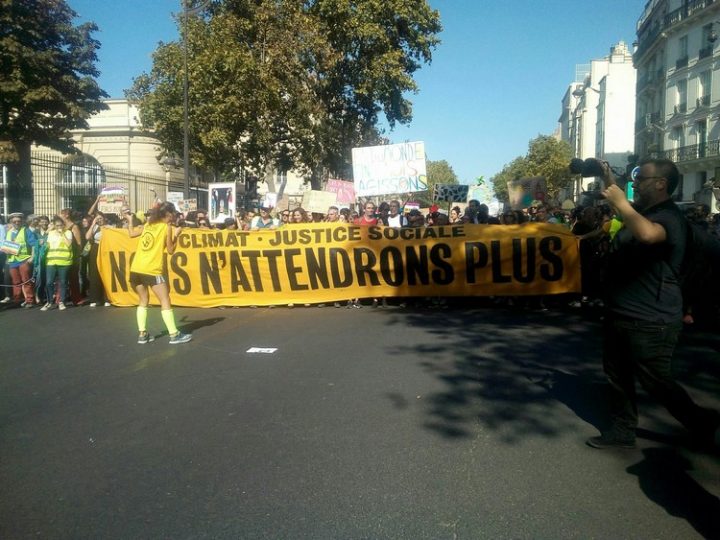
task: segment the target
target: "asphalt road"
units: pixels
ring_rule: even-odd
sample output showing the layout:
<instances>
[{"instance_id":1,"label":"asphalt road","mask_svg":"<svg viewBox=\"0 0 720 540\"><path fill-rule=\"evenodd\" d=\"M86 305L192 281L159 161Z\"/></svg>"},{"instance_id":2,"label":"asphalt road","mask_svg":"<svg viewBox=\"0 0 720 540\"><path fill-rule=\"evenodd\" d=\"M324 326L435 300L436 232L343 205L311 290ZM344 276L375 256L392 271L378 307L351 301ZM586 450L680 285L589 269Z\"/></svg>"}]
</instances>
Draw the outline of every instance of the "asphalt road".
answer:
<instances>
[{"instance_id":1,"label":"asphalt road","mask_svg":"<svg viewBox=\"0 0 720 540\"><path fill-rule=\"evenodd\" d=\"M447 310L346 308L176 309L181 329L194 332L191 344L170 347L165 336L146 346L136 344L134 309L84 307L44 313L17 309L0 311L0 538L121 538L366 539L636 538L683 539L720 537L720 457L692 446L681 427L662 409L644 399L638 450L596 451L583 443L607 421L597 321L576 312L527 312L465 306ZM684 337L678 356L679 377L699 403L720 409L720 339L717 334L693 332ZM159 333L162 325L157 308L150 311L150 327ZM245 352L252 347L278 348L273 354Z\"/></svg>"}]
</instances>

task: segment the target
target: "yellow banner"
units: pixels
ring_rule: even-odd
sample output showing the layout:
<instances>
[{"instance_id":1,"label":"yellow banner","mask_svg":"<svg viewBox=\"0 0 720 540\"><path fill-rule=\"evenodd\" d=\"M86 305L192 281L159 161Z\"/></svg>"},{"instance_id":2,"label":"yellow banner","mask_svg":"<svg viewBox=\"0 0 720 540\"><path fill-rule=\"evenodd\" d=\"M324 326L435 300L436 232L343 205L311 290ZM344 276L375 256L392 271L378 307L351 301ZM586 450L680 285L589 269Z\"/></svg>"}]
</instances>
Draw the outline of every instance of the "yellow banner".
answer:
<instances>
[{"instance_id":1,"label":"yellow banner","mask_svg":"<svg viewBox=\"0 0 720 540\"><path fill-rule=\"evenodd\" d=\"M184 229L179 237L176 252L165 260L173 305L199 307L267 305L332 302L358 298L429 296L487 296L542 295L580 291L579 255L575 236L563 226L531 223L517 226L469 225L420 228L360 227L349 225L311 224L284 227L273 231L225 231ZM126 230L104 228L99 248L98 265L109 300L116 305L137 305L137 297L129 283L129 270L137 239L130 239Z\"/></svg>"}]
</instances>

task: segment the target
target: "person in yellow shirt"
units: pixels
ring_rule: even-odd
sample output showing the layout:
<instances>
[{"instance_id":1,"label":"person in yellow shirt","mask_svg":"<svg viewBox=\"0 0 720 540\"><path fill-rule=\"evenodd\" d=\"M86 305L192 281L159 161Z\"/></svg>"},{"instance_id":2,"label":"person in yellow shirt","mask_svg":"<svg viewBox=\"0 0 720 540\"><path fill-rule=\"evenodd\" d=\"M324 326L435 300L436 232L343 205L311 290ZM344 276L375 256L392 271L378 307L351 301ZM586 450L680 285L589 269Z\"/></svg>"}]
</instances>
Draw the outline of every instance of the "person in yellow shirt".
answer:
<instances>
[{"instance_id":1,"label":"person in yellow shirt","mask_svg":"<svg viewBox=\"0 0 720 540\"><path fill-rule=\"evenodd\" d=\"M155 339L147 330L147 318L150 288L159 300L161 305L161 315L170 335L170 344L180 344L189 342L192 338L191 334L183 334L176 328L164 265L164 254L173 254L178 236L171 224L174 220L175 212L173 204L166 202L150 210L147 221L143 226L135 227L127 215L124 218L130 237L140 237L133 261L130 268L130 283L140 297L136 315L139 333L138 344L145 344Z\"/></svg>"}]
</instances>

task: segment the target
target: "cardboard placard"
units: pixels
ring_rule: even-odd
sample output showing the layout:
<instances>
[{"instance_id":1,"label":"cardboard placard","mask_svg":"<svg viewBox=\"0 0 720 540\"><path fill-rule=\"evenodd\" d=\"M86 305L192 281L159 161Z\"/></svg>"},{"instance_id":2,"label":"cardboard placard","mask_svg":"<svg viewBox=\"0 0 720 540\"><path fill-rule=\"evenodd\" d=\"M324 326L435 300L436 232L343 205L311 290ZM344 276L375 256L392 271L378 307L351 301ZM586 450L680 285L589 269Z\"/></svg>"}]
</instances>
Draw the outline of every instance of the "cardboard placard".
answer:
<instances>
[{"instance_id":1,"label":"cardboard placard","mask_svg":"<svg viewBox=\"0 0 720 540\"><path fill-rule=\"evenodd\" d=\"M311 190L303 193L302 207L308 212L311 212L325 214L330 206L337 206L337 193L315 190Z\"/></svg>"},{"instance_id":2,"label":"cardboard placard","mask_svg":"<svg viewBox=\"0 0 720 540\"><path fill-rule=\"evenodd\" d=\"M325 191L336 193L336 203L343 205L351 205L355 203L356 196L355 191L354 183L350 181L346 181L337 179L328 179L326 186Z\"/></svg>"},{"instance_id":3,"label":"cardboard placard","mask_svg":"<svg viewBox=\"0 0 720 540\"><path fill-rule=\"evenodd\" d=\"M115 214L119 215L123 206L127 204L127 199L124 188L119 186L106 186L101 191L98 201L97 210L104 214Z\"/></svg>"}]
</instances>

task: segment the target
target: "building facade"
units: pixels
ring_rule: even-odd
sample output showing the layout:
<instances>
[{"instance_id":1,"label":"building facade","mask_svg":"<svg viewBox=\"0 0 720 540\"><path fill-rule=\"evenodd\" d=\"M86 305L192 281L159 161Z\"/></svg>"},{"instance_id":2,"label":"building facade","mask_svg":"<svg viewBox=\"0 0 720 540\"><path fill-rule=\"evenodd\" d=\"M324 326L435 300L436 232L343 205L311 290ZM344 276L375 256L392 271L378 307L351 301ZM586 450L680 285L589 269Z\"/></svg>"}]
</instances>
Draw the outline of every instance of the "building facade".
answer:
<instances>
[{"instance_id":1,"label":"building facade","mask_svg":"<svg viewBox=\"0 0 720 540\"><path fill-rule=\"evenodd\" d=\"M675 194L677 200L695 200L710 205L713 211L718 211L710 184L716 179L720 179L720 83L720 44L717 39L720 32L720 0L650 0L637 23L637 47L633 58L638 71L637 94L637 111L635 127L635 149L639 156L667 157L676 163L682 175L680 184Z\"/></svg>"},{"instance_id":2,"label":"building facade","mask_svg":"<svg viewBox=\"0 0 720 540\"><path fill-rule=\"evenodd\" d=\"M585 159L592 157L607 160L612 166L624 169L629 156L634 152L633 121L635 117L635 95L636 73L633 63L633 58L626 44L621 41L610 48L610 54L603 58L592 61L587 69L576 69L576 81L570 84L562 101L563 109L559 121L563 139L570 143L576 158ZM599 188L594 178L584 178L577 181L574 191L576 202L583 191L590 191Z\"/></svg>"}]
</instances>

